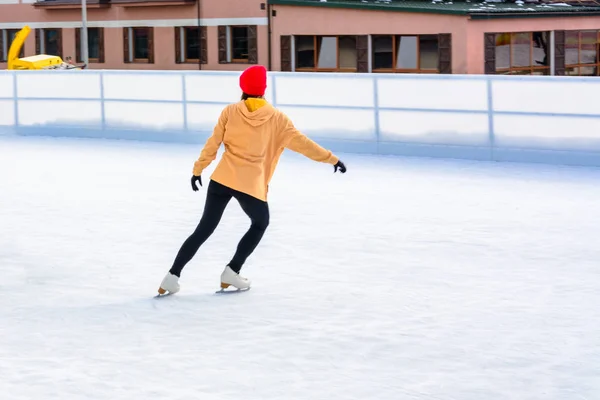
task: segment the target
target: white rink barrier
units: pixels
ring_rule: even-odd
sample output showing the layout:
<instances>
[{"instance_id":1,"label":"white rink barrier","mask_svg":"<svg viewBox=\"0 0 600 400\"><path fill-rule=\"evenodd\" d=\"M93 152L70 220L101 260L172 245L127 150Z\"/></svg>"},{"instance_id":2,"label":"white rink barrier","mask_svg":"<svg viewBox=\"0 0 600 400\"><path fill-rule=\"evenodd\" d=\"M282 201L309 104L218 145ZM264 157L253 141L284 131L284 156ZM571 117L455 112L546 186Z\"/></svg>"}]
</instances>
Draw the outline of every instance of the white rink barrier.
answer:
<instances>
[{"instance_id":1,"label":"white rink barrier","mask_svg":"<svg viewBox=\"0 0 600 400\"><path fill-rule=\"evenodd\" d=\"M297 128L332 151L508 161L517 161L600 166L600 78L469 75L355 74L271 72L269 76L266 98L292 118ZM195 143L203 143L211 132L222 109L226 104L239 100L238 72L204 71L151 71L85 70L81 71L0 71L0 134L127 139Z\"/></svg>"}]
</instances>

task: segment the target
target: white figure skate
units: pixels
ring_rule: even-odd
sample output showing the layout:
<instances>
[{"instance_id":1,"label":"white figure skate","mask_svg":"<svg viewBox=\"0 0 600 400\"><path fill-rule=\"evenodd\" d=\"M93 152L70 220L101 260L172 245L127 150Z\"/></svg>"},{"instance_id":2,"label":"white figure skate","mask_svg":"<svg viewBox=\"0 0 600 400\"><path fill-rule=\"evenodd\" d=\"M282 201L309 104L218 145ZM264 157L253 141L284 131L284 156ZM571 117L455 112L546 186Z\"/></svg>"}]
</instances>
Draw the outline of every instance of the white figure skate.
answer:
<instances>
[{"instance_id":1,"label":"white figure skate","mask_svg":"<svg viewBox=\"0 0 600 400\"><path fill-rule=\"evenodd\" d=\"M222 292L229 287L232 286L240 290L246 290L250 289L251 281L235 272L227 265L221 275L221 290L218 292Z\"/></svg>"},{"instance_id":2,"label":"white figure skate","mask_svg":"<svg viewBox=\"0 0 600 400\"><path fill-rule=\"evenodd\" d=\"M169 272L162 281L158 290L159 295L165 295L168 291L168 294L172 294L176 293L180 290L180 286L178 282L179 278Z\"/></svg>"}]
</instances>

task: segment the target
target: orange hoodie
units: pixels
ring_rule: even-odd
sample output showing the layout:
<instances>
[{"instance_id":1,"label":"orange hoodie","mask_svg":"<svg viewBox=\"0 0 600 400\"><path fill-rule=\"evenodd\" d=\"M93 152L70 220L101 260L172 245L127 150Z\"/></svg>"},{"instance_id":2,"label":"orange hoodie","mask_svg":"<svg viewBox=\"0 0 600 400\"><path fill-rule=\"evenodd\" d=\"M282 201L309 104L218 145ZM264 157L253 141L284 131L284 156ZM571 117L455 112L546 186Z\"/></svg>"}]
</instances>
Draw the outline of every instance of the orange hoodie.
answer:
<instances>
[{"instance_id":1,"label":"orange hoodie","mask_svg":"<svg viewBox=\"0 0 600 400\"><path fill-rule=\"evenodd\" d=\"M216 181L235 190L248 194L263 201L267 201L268 186L280 157L285 148L299 153L315 161L335 165L339 159L329 151L323 148L296 129L290 119L263 99L257 98L248 99L226 106L221 113L212 135L207 141L198 160L194 163L193 174L198 177L215 158L221 143L224 143L225 151L211 178Z\"/></svg>"}]
</instances>

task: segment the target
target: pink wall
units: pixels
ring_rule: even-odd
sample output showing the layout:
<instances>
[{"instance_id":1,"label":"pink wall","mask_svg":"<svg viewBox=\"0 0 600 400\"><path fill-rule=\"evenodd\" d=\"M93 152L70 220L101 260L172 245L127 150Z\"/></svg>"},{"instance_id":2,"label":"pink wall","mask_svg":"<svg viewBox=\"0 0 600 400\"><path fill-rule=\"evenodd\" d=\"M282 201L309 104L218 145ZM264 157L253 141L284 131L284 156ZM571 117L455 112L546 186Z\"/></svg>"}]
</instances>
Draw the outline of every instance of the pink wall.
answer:
<instances>
[{"instance_id":1,"label":"pink wall","mask_svg":"<svg viewBox=\"0 0 600 400\"><path fill-rule=\"evenodd\" d=\"M273 70L280 70L280 49L279 36L295 34L336 35L346 34L351 35L378 34L429 34L452 33L453 49L452 69L454 73L466 73L467 69L466 48L467 21L465 17L445 15L389 12L381 11L364 11L351 9L281 6L272 6L277 12L277 16L272 19L273 41Z\"/></svg>"},{"instance_id":2,"label":"pink wall","mask_svg":"<svg viewBox=\"0 0 600 400\"><path fill-rule=\"evenodd\" d=\"M576 17L574 18L532 18L519 20L515 19L477 20L470 20L468 23L467 48L467 71L471 74L484 74L484 33L517 32L547 31L558 30L573 30L600 29L600 17Z\"/></svg>"},{"instance_id":3,"label":"pink wall","mask_svg":"<svg viewBox=\"0 0 600 400\"><path fill-rule=\"evenodd\" d=\"M202 18L225 18L248 17L267 17L267 10L260 10L260 4L265 3L266 5L267 0L202 0Z\"/></svg>"},{"instance_id":4,"label":"pink wall","mask_svg":"<svg viewBox=\"0 0 600 400\"><path fill-rule=\"evenodd\" d=\"M76 62L76 47L75 32L75 28L64 28L62 32L62 36L63 58L64 59L69 56L72 57L72 62ZM30 34L30 37L35 37L35 35ZM35 46L35 40L33 44Z\"/></svg>"}]
</instances>

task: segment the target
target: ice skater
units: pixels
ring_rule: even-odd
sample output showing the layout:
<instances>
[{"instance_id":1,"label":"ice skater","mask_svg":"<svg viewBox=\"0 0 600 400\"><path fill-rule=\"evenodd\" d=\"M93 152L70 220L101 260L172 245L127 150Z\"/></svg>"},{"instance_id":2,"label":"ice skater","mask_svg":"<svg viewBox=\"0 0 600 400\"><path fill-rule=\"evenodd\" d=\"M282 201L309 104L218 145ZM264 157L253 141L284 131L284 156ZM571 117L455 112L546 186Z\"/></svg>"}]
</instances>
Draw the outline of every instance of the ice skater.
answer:
<instances>
[{"instance_id":1,"label":"ice skater","mask_svg":"<svg viewBox=\"0 0 600 400\"><path fill-rule=\"evenodd\" d=\"M269 210L267 200L268 186L281 155L286 148L299 153L315 161L334 165L334 172L346 173L346 167L336 156L313 141L296 129L289 118L266 101L264 97L266 86L267 70L262 66L252 66L245 70L238 79L242 93L241 100L225 107L222 111L211 136L206 142L198 159L194 164L191 184L193 191L198 191L197 183L202 186L201 174L216 157L219 147L223 142L225 151L209 182L203 214L195 230L183 243L169 271L162 281L158 290L158 294L175 293L180 290L179 279L183 268L194 256L200 247L211 235L218 225L225 209L231 199L235 198L251 221L251 226L241 239L234 255L221 274L221 289L232 286L238 289L250 288L250 280L239 275L241 268L260 242L269 224Z\"/></svg>"}]
</instances>

